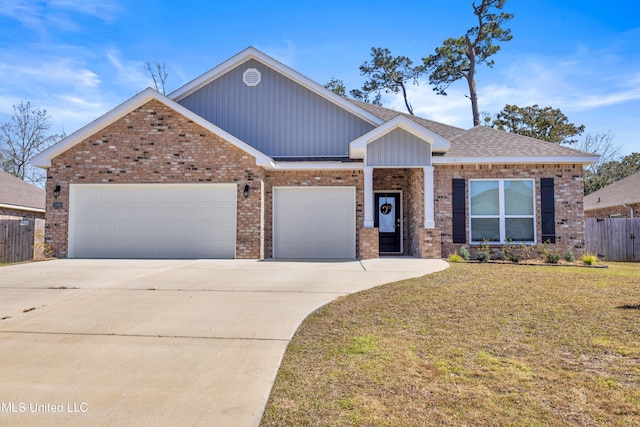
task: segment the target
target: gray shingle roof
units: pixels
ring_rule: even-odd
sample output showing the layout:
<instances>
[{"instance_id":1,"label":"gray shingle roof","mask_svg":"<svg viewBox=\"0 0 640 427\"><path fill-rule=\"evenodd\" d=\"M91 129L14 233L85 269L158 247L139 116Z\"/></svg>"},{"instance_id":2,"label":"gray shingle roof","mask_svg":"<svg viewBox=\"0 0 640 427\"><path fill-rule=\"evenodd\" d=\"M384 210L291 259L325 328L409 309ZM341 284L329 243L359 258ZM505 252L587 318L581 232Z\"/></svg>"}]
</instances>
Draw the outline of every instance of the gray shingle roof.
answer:
<instances>
[{"instance_id":1,"label":"gray shingle roof","mask_svg":"<svg viewBox=\"0 0 640 427\"><path fill-rule=\"evenodd\" d=\"M437 134L445 138L451 142L451 147L443 158L488 158L501 157L522 158L531 157L534 162L543 157L585 157L585 162L590 163L590 158L595 155L564 146L484 126L477 126L467 130L403 113L383 107L349 99L349 101L373 114L383 120L388 121L399 115L406 117Z\"/></svg>"},{"instance_id":2,"label":"gray shingle roof","mask_svg":"<svg viewBox=\"0 0 640 427\"><path fill-rule=\"evenodd\" d=\"M4 204L45 210L45 203L46 195L45 191L30 184L3 171L0 171L0 204Z\"/></svg>"},{"instance_id":3,"label":"gray shingle roof","mask_svg":"<svg viewBox=\"0 0 640 427\"><path fill-rule=\"evenodd\" d=\"M593 153L587 153L561 145L484 126L476 126L459 135L451 140L451 148L443 157L529 157L566 156L591 157Z\"/></svg>"},{"instance_id":4,"label":"gray shingle roof","mask_svg":"<svg viewBox=\"0 0 640 427\"><path fill-rule=\"evenodd\" d=\"M466 131L464 129L448 125L427 119L403 113L390 109L364 102L349 99L349 101L355 104L361 108L378 117L386 122L400 115L404 116L446 139L450 140Z\"/></svg>"},{"instance_id":5,"label":"gray shingle roof","mask_svg":"<svg viewBox=\"0 0 640 427\"><path fill-rule=\"evenodd\" d=\"M640 203L640 171L619 181L615 182L584 197L584 209L589 210L617 206L627 203Z\"/></svg>"}]
</instances>

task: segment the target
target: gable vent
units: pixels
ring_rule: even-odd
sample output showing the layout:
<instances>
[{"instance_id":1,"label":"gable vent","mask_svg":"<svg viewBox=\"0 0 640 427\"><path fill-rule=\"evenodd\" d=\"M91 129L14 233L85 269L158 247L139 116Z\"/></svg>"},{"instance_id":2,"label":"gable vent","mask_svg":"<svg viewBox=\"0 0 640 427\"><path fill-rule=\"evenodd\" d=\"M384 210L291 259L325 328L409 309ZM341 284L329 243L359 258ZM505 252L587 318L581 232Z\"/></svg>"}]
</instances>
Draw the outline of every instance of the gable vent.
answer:
<instances>
[{"instance_id":1,"label":"gable vent","mask_svg":"<svg viewBox=\"0 0 640 427\"><path fill-rule=\"evenodd\" d=\"M248 68L243 74L243 81L246 85L251 87L256 86L260 83L261 79L261 73L255 68Z\"/></svg>"}]
</instances>

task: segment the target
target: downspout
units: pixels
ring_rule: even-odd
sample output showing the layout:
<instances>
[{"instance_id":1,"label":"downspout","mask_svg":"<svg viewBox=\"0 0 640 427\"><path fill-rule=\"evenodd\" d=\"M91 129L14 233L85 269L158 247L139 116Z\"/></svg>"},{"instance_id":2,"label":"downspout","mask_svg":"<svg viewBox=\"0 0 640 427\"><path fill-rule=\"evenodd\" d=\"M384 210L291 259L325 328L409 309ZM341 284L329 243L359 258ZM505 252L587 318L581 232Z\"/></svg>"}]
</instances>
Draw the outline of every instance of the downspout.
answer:
<instances>
[{"instance_id":1,"label":"downspout","mask_svg":"<svg viewBox=\"0 0 640 427\"><path fill-rule=\"evenodd\" d=\"M630 218L633 219L634 219L634 208L631 206L629 206L625 203L623 203L623 207L626 208L630 209Z\"/></svg>"}]
</instances>

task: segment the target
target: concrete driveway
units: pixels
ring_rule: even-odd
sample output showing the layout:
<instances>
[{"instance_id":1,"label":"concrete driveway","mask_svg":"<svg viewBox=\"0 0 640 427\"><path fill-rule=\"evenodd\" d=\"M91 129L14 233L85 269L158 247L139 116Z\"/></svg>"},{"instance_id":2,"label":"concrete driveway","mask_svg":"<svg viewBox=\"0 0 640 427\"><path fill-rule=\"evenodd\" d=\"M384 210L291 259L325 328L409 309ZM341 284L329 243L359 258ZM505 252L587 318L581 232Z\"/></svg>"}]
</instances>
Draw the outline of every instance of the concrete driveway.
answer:
<instances>
[{"instance_id":1,"label":"concrete driveway","mask_svg":"<svg viewBox=\"0 0 640 427\"><path fill-rule=\"evenodd\" d=\"M386 283L439 271L447 267L445 261L400 258L360 261L316 262L189 260L62 260L0 267L0 425L106 425L166 426L180 425L251 426L258 425L285 349L300 323L311 312L338 297Z\"/></svg>"}]
</instances>

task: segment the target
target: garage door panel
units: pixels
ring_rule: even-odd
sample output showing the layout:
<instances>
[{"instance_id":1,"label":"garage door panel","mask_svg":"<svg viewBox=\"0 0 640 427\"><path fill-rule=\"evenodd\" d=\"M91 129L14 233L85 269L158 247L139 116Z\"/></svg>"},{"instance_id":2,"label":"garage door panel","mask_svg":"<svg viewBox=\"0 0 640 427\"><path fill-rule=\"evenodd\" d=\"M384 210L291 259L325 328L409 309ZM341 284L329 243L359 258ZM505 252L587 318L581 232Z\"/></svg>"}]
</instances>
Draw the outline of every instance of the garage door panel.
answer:
<instances>
[{"instance_id":1,"label":"garage door panel","mask_svg":"<svg viewBox=\"0 0 640 427\"><path fill-rule=\"evenodd\" d=\"M308 187L304 188L276 187L274 191L273 223L274 231L274 258L355 258L355 187Z\"/></svg>"},{"instance_id":2,"label":"garage door panel","mask_svg":"<svg viewBox=\"0 0 640 427\"><path fill-rule=\"evenodd\" d=\"M70 191L69 257L134 258L231 258L235 257L237 184L73 184Z\"/></svg>"}]
</instances>

